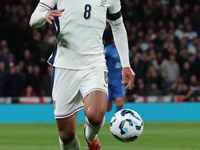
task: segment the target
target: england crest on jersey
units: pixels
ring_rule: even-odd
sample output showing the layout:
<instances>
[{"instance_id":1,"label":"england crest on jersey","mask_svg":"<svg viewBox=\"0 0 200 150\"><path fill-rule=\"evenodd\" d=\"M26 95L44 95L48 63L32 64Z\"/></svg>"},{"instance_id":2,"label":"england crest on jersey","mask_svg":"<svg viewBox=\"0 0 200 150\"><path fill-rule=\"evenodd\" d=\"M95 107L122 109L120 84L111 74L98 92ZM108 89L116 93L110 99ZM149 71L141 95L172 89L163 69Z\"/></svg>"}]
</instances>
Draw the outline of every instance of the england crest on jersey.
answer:
<instances>
[{"instance_id":1,"label":"england crest on jersey","mask_svg":"<svg viewBox=\"0 0 200 150\"><path fill-rule=\"evenodd\" d=\"M108 78L106 70L104 73L104 79L106 84L108 84Z\"/></svg>"}]
</instances>

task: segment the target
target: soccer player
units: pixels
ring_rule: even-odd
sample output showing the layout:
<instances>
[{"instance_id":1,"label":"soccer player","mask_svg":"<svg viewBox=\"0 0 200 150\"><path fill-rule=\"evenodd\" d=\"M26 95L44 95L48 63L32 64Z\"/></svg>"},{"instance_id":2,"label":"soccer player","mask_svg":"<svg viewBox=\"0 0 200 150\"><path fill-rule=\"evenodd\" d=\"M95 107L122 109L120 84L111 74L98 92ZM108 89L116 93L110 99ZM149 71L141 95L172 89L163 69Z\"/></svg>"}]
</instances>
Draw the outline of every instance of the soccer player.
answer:
<instances>
[{"instance_id":1,"label":"soccer player","mask_svg":"<svg viewBox=\"0 0 200 150\"><path fill-rule=\"evenodd\" d=\"M86 116L86 123L84 127L84 133L87 144L88 150L100 150L101 148L97 135L103 126L105 121L105 114L107 106L108 93L107 84L107 71L106 62L104 54L104 48L102 38L106 25L106 20L110 23L113 33L116 45L120 56L123 69L122 74L123 83L125 83L127 88L130 89L135 77L135 74L130 67L128 56L128 47L127 36L120 11L121 7L120 0L75 0L71 1L67 0L41 0L32 15L30 21L30 26L33 28L39 28L47 22L53 25L53 19L55 23L57 31L57 46L47 62L53 66L52 75L52 95L54 110L54 114L56 119L59 132L59 139L61 150L80 150L80 146L79 141L75 134L76 128L76 122L78 110L84 108L84 112ZM126 79L129 81L126 83Z\"/></svg>"},{"instance_id":2,"label":"soccer player","mask_svg":"<svg viewBox=\"0 0 200 150\"><path fill-rule=\"evenodd\" d=\"M116 112L122 109L123 108L125 91L124 84L122 84L122 78L121 74L122 70L122 66L121 66L119 54L114 43L111 44L105 47L105 57L107 61L106 64L108 68L108 94L109 92L108 100L107 111L110 111L112 108L112 101L114 100L116 104Z\"/></svg>"}]
</instances>

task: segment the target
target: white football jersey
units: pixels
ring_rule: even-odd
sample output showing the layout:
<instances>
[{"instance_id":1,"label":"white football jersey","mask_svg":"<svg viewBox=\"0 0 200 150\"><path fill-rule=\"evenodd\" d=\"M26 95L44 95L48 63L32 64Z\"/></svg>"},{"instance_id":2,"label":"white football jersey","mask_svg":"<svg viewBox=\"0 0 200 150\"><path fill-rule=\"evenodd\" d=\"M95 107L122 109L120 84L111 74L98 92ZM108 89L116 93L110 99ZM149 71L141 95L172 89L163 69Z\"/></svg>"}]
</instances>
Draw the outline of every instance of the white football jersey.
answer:
<instances>
[{"instance_id":1,"label":"white football jersey","mask_svg":"<svg viewBox=\"0 0 200 150\"><path fill-rule=\"evenodd\" d=\"M103 52L104 48L103 43L103 34L106 27L106 23L107 9L109 12L109 14L115 14L119 12L121 8L120 1L118 0L40 0L39 6L44 7L49 10L56 9L65 9L61 17L55 18L55 23L57 31L57 45L56 49L49 58L48 62L55 67L71 69L82 69L91 68L99 66L105 66L105 57Z\"/></svg>"}]
</instances>

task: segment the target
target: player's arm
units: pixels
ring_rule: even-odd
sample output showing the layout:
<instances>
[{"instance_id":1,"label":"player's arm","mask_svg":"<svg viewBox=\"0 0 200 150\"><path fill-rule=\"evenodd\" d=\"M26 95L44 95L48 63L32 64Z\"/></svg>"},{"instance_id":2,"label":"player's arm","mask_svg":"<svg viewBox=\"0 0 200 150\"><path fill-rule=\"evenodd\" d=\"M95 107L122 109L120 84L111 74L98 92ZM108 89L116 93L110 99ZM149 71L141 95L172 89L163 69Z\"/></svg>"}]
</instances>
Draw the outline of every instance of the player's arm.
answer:
<instances>
[{"instance_id":1,"label":"player's arm","mask_svg":"<svg viewBox=\"0 0 200 150\"><path fill-rule=\"evenodd\" d=\"M31 16L30 21L29 23L32 28L38 28L45 24L46 22L50 22L48 23L52 24L52 19L53 21L55 17L59 17L61 16L63 11L65 10L63 9L61 9L53 10L54 6L55 8L56 2L55 0L40 0L39 4L38 5L35 10Z\"/></svg>"},{"instance_id":2,"label":"player's arm","mask_svg":"<svg viewBox=\"0 0 200 150\"><path fill-rule=\"evenodd\" d=\"M107 16L107 20L108 22L111 26L112 31L116 47L118 51L120 58L121 63L123 68L122 73L122 83L126 83L127 84L126 87L127 89L131 89L132 87L133 81L134 83L135 74L131 68L130 69L129 54L128 43L126 30L124 25L123 20L121 13L121 8L120 1L116 2L117 1L113 1L113 3L109 9L108 7Z\"/></svg>"}]
</instances>

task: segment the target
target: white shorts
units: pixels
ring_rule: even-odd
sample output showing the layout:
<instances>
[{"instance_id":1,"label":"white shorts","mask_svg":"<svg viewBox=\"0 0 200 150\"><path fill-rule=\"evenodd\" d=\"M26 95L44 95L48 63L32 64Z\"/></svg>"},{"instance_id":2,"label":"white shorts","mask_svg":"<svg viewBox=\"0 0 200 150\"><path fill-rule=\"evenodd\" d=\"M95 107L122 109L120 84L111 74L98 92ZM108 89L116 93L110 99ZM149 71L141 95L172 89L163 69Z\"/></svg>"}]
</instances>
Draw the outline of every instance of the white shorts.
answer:
<instances>
[{"instance_id":1,"label":"white shorts","mask_svg":"<svg viewBox=\"0 0 200 150\"><path fill-rule=\"evenodd\" d=\"M91 92L95 90L103 91L104 92L108 95L108 93L107 72L108 72L106 67L101 67L89 69L79 70L72 70L57 68L54 67L52 73L52 94L55 118L65 118L70 116L79 110L83 108L83 101L84 97L88 95Z\"/></svg>"}]
</instances>

